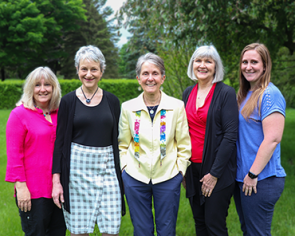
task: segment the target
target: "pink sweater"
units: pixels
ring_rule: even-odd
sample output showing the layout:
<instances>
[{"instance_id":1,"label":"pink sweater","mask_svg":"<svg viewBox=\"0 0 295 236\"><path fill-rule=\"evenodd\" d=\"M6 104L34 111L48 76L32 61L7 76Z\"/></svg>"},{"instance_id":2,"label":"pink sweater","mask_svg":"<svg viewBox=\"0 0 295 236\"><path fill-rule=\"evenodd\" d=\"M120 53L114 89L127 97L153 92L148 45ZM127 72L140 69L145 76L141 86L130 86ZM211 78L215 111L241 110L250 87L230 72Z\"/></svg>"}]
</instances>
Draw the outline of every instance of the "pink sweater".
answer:
<instances>
[{"instance_id":1,"label":"pink sweater","mask_svg":"<svg viewBox=\"0 0 295 236\"><path fill-rule=\"evenodd\" d=\"M7 123L6 130L7 160L6 181L10 182L14 182L18 181L22 182L26 182L28 188L31 194L31 198L34 199L43 197L46 198L51 198L52 188L52 159L55 139L56 137L57 111L51 113L52 124L44 118L42 110L39 109L35 110L26 109L22 105L12 110Z\"/></svg>"}]
</instances>

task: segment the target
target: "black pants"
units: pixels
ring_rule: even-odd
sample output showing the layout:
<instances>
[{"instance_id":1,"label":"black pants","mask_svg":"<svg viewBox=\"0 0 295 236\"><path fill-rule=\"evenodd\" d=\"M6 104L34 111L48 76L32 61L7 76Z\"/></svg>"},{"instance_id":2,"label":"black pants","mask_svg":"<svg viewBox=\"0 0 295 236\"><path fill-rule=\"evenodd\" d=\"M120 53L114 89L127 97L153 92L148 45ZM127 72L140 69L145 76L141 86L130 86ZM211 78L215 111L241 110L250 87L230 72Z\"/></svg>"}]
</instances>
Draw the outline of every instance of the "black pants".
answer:
<instances>
[{"instance_id":1,"label":"black pants","mask_svg":"<svg viewBox=\"0 0 295 236\"><path fill-rule=\"evenodd\" d=\"M24 212L19 209L19 213L21 220L22 229L25 233L25 236L65 236L66 232L66 228L62 210L57 207L54 203L52 199L42 198L36 199L31 199L32 206L30 211ZM17 197L16 202L17 204Z\"/></svg>"},{"instance_id":2,"label":"black pants","mask_svg":"<svg viewBox=\"0 0 295 236\"><path fill-rule=\"evenodd\" d=\"M230 200L232 196L234 191L235 183L217 192L213 192L210 197L206 197L205 203L200 206L200 195L198 194L193 197L189 198L190 203L194 218L195 222L195 227L197 236L227 236L228 234L226 223L226 218L228 214L228 209L230 204ZM202 183L199 182L200 177L201 165L202 164L192 163L195 185L201 195L201 187Z\"/></svg>"}]
</instances>

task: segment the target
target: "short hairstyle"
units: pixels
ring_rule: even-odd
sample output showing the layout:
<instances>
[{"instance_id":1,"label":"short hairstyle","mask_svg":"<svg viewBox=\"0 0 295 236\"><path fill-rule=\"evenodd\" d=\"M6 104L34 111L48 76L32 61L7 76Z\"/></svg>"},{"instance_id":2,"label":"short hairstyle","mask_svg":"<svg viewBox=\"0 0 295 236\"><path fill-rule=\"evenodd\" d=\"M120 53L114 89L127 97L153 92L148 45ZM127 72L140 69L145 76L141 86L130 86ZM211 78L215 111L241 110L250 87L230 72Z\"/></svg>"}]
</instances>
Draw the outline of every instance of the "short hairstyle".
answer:
<instances>
[{"instance_id":1,"label":"short hairstyle","mask_svg":"<svg viewBox=\"0 0 295 236\"><path fill-rule=\"evenodd\" d=\"M85 59L100 63L100 68L103 73L106 67L106 63L105 58L103 54L99 48L91 45L89 45L87 46L80 47L80 49L76 52L75 59L75 66L77 69L78 71L79 67L79 64L81 60L85 60Z\"/></svg>"},{"instance_id":2,"label":"short hairstyle","mask_svg":"<svg viewBox=\"0 0 295 236\"><path fill-rule=\"evenodd\" d=\"M34 110L35 108L35 104L33 94L34 96L34 88L37 82L39 82L42 78L47 82L51 84L53 89L51 99L49 103L49 111L53 111L58 109L61 97L61 92L60 85L57 78L50 68L46 67L39 67L35 69L26 77L26 79L24 84L23 93L21 98L16 104L16 106L20 106L22 104L27 108Z\"/></svg>"},{"instance_id":3,"label":"short hairstyle","mask_svg":"<svg viewBox=\"0 0 295 236\"><path fill-rule=\"evenodd\" d=\"M215 83L223 80L224 74L224 69L221 58L216 49L213 45L209 45L211 46L201 46L196 49L191 58L188 66L187 73L188 76L191 80L196 81L198 80L195 75L193 69L193 64L196 58L210 58L214 60L215 64L215 74L212 83Z\"/></svg>"},{"instance_id":4,"label":"short hairstyle","mask_svg":"<svg viewBox=\"0 0 295 236\"><path fill-rule=\"evenodd\" d=\"M160 70L162 77L165 75L165 69L164 62L162 58L153 53L147 53L147 54L140 56L137 62L136 67L136 74L139 78L141 72L142 66L143 63L148 62L153 64L157 66Z\"/></svg>"},{"instance_id":5,"label":"short hairstyle","mask_svg":"<svg viewBox=\"0 0 295 236\"><path fill-rule=\"evenodd\" d=\"M251 87L249 82L245 78L243 74L241 69L242 61L245 52L251 50L255 50L259 54L261 58L263 63L264 71L260 77L257 84L252 93L249 99L242 109L241 113L244 118L248 119L250 115L251 115L255 108L259 108L258 109L260 115L260 109L262 98L263 93L269 84L271 79L271 75L272 63L269 51L265 45L260 43L253 43L246 46L242 51L240 56L239 73L239 80L240 86L237 94L237 98L238 106L240 107L242 102L246 99L247 94Z\"/></svg>"}]
</instances>

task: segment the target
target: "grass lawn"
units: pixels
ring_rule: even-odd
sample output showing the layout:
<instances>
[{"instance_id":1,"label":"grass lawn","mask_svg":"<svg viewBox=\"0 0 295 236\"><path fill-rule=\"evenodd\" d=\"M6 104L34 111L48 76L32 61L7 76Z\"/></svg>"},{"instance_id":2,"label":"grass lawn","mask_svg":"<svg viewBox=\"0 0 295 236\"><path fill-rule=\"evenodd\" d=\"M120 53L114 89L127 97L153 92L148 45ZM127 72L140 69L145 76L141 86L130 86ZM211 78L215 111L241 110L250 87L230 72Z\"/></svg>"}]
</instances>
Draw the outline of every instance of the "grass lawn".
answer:
<instances>
[{"instance_id":1,"label":"grass lawn","mask_svg":"<svg viewBox=\"0 0 295 236\"><path fill-rule=\"evenodd\" d=\"M295 201L295 167L294 169L295 161L295 110L289 108L286 113L286 124L283 139L281 144L282 154L282 164L287 173L285 188L281 197L276 205L275 210L272 227L272 236L291 236L295 235L295 215L294 211ZM11 110L0 110L0 179L3 181L0 181L0 235L11 236L16 236L25 235L22 231L17 207L16 207L13 195L13 184L4 182L6 167L6 155L5 128L8 117ZM182 187L180 204L176 231L178 236L194 236L194 223L188 201L185 197L185 191ZM230 236L242 236L238 219L233 200L230 206L227 222ZM122 219L122 224L120 234L122 236L131 236L133 231L129 213L129 211ZM101 235L96 227L95 231L92 235L96 236ZM69 232L66 233L69 236Z\"/></svg>"}]
</instances>

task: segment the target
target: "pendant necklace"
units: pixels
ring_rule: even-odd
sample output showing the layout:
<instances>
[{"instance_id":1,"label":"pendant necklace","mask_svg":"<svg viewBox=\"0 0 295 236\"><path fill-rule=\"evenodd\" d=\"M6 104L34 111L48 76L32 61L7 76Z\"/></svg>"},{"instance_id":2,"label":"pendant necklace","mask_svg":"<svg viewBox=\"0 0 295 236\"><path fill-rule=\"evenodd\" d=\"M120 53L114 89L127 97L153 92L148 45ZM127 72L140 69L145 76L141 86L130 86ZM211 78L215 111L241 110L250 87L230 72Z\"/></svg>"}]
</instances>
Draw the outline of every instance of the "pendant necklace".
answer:
<instances>
[{"instance_id":1,"label":"pendant necklace","mask_svg":"<svg viewBox=\"0 0 295 236\"><path fill-rule=\"evenodd\" d=\"M156 112L154 110L155 108L158 109L156 108L160 105L159 104L152 106L148 106L146 105L148 109L150 114L152 115ZM160 104L161 96L160 98L159 102ZM145 104L146 104L145 98L144 100Z\"/></svg>"},{"instance_id":2,"label":"pendant necklace","mask_svg":"<svg viewBox=\"0 0 295 236\"><path fill-rule=\"evenodd\" d=\"M88 98L86 97L82 88L82 87L81 85L81 90L86 100L86 103L89 104L97 92L98 90L98 86L96 90L90 99L86 99Z\"/></svg>"},{"instance_id":3,"label":"pendant necklace","mask_svg":"<svg viewBox=\"0 0 295 236\"><path fill-rule=\"evenodd\" d=\"M159 105L156 105L152 107L148 107L148 109L151 115L155 114L154 113L155 106L156 107Z\"/></svg>"}]
</instances>

